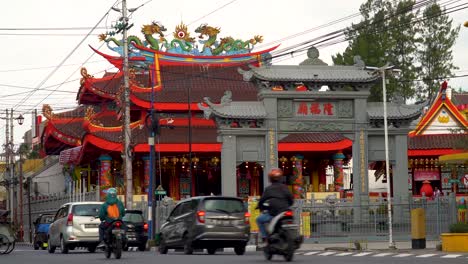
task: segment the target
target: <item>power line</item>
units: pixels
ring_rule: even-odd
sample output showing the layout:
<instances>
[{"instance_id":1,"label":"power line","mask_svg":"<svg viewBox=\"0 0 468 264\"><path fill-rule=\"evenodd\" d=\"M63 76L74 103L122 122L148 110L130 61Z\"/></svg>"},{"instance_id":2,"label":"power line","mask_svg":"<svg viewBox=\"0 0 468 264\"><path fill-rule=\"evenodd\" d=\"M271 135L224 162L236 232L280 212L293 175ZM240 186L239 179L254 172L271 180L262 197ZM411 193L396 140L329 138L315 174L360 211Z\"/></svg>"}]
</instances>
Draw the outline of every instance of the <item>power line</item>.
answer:
<instances>
[{"instance_id":1,"label":"power line","mask_svg":"<svg viewBox=\"0 0 468 264\"><path fill-rule=\"evenodd\" d=\"M15 72L24 71L39 70L53 68L57 67L57 65L55 65L53 66L34 67L28 68L16 69L0 70L0 73L7 72ZM60 67L63 67L74 66L78 65L82 65L82 63L76 63L72 64L65 64ZM87 62L88 64L102 62L107 61L105 60L97 60L95 61L91 61Z\"/></svg>"},{"instance_id":2,"label":"power line","mask_svg":"<svg viewBox=\"0 0 468 264\"><path fill-rule=\"evenodd\" d=\"M188 26L189 26L196 22L201 20L206 17L214 13L231 4L237 1L238 0L231 0L231 1L217 8L205 15L189 23Z\"/></svg>"},{"instance_id":3,"label":"power line","mask_svg":"<svg viewBox=\"0 0 468 264\"><path fill-rule=\"evenodd\" d=\"M61 62L57 67L55 67L53 71L48 74L45 79L42 80L36 88L37 89L41 88L41 86L51 78L60 68L72 55L81 45L98 26L108 15L112 8L118 1L118 0L117 0L112 7L108 9L108 10L104 15L88 33L74 48ZM17 106L13 107L15 108L20 104L27 100L35 91L34 89L30 94L25 97L19 102Z\"/></svg>"},{"instance_id":4,"label":"power line","mask_svg":"<svg viewBox=\"0 0 468 264\"><path fill-rule=\"evenodd\" d=\"M65 31L74 30L88 30L101 29L105 29L105 27L53 27L49 28L45 27L32 27L28 28L14 27L10 27L8 28L0 28L0 31L54 31L67 30Z\"/></svg>"},{"instance_id":5,"label":"power line","mask_svg":"<svg viewBox=\"0 0 468 264\"><path fill-rule=\"evenodd\" d=\"M67 34L55 34L47 33L49 34L31 33L0 33L0 36L40 36L61 37L68 37L83 36L87 34L71 34L73 33ZM100 34L89 34L89 36L97 36Z\"/></svg>"}]
</instances>

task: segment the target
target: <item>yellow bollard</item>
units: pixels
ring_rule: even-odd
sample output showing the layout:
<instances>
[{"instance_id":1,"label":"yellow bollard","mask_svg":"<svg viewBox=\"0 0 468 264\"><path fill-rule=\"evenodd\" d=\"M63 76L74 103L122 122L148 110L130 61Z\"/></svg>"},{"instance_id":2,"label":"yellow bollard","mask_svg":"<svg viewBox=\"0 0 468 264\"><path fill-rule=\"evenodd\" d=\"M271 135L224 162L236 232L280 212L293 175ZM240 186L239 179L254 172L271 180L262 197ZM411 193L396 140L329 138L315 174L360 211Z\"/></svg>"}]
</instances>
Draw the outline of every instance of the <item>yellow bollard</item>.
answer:
<instances>
[{"instance_id":1,"label":"yellow bollard","mask_svg":"<svg viewBox=\"0 0 468 264\"><path fill-rule=\"evenodd\" d=\"M426 247L426 228L425 213L424 209L420 208L416 208L418 209L413 209L411 212L411 223L412 245L412 249L425 249Z\"/></svg>"}]
</instances>

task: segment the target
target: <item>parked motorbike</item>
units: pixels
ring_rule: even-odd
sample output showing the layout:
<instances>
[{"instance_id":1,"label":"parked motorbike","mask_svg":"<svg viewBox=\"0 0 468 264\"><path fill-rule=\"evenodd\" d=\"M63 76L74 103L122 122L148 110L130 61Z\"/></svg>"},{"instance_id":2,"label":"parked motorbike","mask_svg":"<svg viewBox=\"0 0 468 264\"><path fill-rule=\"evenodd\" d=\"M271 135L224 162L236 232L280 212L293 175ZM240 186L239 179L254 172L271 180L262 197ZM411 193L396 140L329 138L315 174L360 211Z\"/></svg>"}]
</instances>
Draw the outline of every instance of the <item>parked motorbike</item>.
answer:
<instances>
[{"instance_id":1,"label":"parked motorbike","mask_svg":"<svg viewBox=\"0 0 468 264\"><path fill-rule=\"evenodd\" d=\"M110 224L105 233L105 249L104 251L106 258L110 258L113 252L116 259L120 259L122 254L123 246L125 238L125 234L124 223L120 220L115 220Z\"/></svg>"},{"instance_id":2,"label":"parked motorbike","mask_svg":"<svg viewBox=\"0 0 468 264\"><path fill-rule=\"evenodd\" d=\"M275 216L267 226L268 238L267 237L268 242L267 245L264 249L264 255L267 260L271 260L274 255L280 255L284 256L285 260L289 262L293 260L295 250L299 248L303 241L303 236L300 235L299 230L299 225L294 223L294 214L292 210L287 210Z\"/></svg>"}]
</instances>

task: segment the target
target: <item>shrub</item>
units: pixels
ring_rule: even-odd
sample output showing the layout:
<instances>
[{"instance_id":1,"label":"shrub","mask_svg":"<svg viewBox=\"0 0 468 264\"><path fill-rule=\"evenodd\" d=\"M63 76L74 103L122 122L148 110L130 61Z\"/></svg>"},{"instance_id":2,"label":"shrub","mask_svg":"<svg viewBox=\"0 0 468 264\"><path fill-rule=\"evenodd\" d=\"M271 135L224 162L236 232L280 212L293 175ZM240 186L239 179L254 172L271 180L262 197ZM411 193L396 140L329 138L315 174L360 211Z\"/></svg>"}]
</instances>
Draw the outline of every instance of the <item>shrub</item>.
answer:
<instances>
[{"instance_id":1,"label":"shrub","mask_svg":"<svg viewBox=\"0 0 468 264\"><path fill-rule=\"evenodd\" d=\"M466 223L455 223L457 224L452 224L449 229L450 231L450 233L468 233L468 224Z\"/></svg>"}]
</instances>

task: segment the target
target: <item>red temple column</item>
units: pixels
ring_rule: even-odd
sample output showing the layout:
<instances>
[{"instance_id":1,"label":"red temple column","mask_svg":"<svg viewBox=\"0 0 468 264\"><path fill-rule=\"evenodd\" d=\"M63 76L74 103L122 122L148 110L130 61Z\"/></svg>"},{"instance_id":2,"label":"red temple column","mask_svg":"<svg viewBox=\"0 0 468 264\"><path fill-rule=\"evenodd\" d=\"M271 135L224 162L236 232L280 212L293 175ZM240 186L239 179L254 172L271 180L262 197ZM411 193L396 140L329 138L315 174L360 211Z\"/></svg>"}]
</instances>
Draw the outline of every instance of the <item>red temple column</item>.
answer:
<instances>
[{"instance_id":1,"label":"red temple column","mask_svg":"<svg viewBox=\"0 0 468 264\"><path fill-rule=\"evenodd\" d=\"M100 194L100 199L102 200L104 199L106 194L106 190L112 187L112 183L111 166L112 158L107 155L103 155L99 157L100 163L100 172L99 176Z\"/></svg>"},{"instance_id":2,"label":"red temple column","mask_svg":"<svg viewBox=\"0 0 468 264\"><path fill-rule=\"evenodd\" d=\"M144 177L143 188L146 194L148 194L150 181L150 163L149 156L145 156L141 159L143 159L144 165Z\"/></svg>"},{"instance_id":3,"label":"red temple column","mask_svg":"<svg viewBox=\"0 0 468 264\"><path fill-rule=\"evenodd\" d=\"M345 157L344 154L340 151L333 156L334 162L334 183L336 191L342 191L344 186L344 180L343 165L343 161Z\"/></svg>"}]
</instances>

